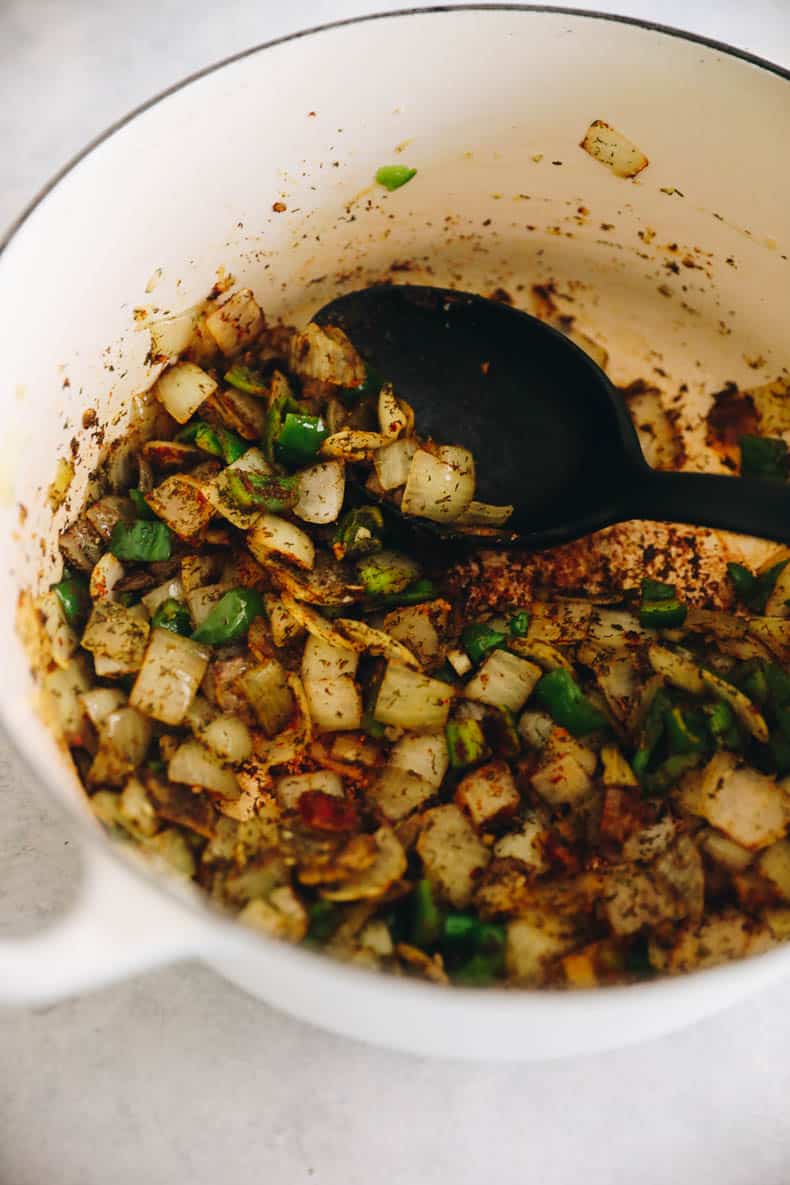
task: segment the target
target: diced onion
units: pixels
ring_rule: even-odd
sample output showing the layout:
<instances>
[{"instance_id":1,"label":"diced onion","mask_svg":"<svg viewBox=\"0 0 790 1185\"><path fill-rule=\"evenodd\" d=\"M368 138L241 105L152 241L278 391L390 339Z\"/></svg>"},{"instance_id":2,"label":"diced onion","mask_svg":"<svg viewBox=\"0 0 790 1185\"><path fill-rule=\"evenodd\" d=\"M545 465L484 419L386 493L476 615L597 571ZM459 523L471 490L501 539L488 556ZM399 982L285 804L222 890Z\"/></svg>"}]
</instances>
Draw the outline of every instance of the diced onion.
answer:
<instances>
[{"instance_id":1,"label":"diced onion","mask_svg":"<svg viewBox=\"0 0 790 1185\"><path fill-rule=\"evenodd\" d=\"M207 555L188 555L183 557L181 561L181 584L185 593L201 588L216 582L223 568L221 555L216 554ZM233 583L232 578L223 574L223 582Z\"/></svg>"},{"instance_id":2,"label":"diced onion","mask_svg":"<svg viewBox=\"0 0 790 1185\"><path fill-rule=\"evenodd\" d=\"M200 786L213 793L226 797L235 797L238 793L239 787L234 773L220 762L218 758L197 740L189 739L181 744L169 762L167 771L169 779L174 782L195 786Z\"/></svg>"},{"instance_id":3,"label":"diced onion","mask_svg":"<svg viewBox=\"0 0 790 1185\"><path fill-rule=\"evenodd\" d=\"M344 676L354 677L358 663L358 655L353 649L334 646L312 635L307 640L302 657L301 676L304 682L321 680L325 681Z\"/></svg>"},{"instance_id":4,"label":"diced onion","mask_svg":"<svg viewBox=\"0 0 790 1185\"><path fill-rule=\"evenodd\" d=\"M362 716L362 705L359 691L353 679L347 675L327 680L312 680L303 684L311 718L318 731L346 731L360 728Z\"/></svg>"},{"instance_id":5,"label":"diced onion","mask_svg":"<svg viewBox=\"0 0 790 1185\"><path fill-rule=\"evenodd\" d=\"M352 764L359 764L370 767L377 765L381 751L376 741L364 734L342 733L334 738L331 751L331 757L336 761Z\"/></svg>"},{"instance_id":6,"label":"diced onion","mask_svg":"<svg viewBox=\"0 0 790 1185\"><path fill-rule=\"evenodd\" d=\"M456 801L468 814L478 829L483 829L494 821L515 813L520 805L520 797L510 769L505 761L496 760L472 770L460 782L455 795Z\"/></svg>"},{"instance_id":7,"label":"diced onion","mask_svg":"<svg viewBox=\"0 0 790 1185\"><path fill-rule=\"evenodd\" d=\"M118 801L119 821L137 837L149 837L155 834L159 827L156 809L143 784L136 777L132 777L126 783Z\"/></svg>"},{"instance_id":8,"label":"diced onion","mask_svg":"<svg viewBox=\"0 0 790 1185\"><path fill-rule=\"evenodd\" d=\"M325 525L336 521L341 511L345 492L345 469L340 461L330 461L315 465L300 471L298 475L298 498L292 512L304 521L315 525Z\"/></svg>"},{"instance_id":9,"label":"diced onion","mask_svg":"<svg viewBox=\"0 0 790 1185\"><path fill-rule=\"evenodd\" d=\"M141 600L149 614L153 615L160 606L167 600L172 599L181 601L183 597L183 588L180 578L176 577L156 587L142 596Z\"/></svg>"},{"instance_id":10,"label":"diced onion","mask_svg":"<svg viewBox=\"0 0 790 1185\"><path fill-rule=\"evenodd\" d=\"M520 717L518 727L519 733L530 748L539 750L543 748L555 726L553 720L548 714L537 711L525 711Z\"/></svg>"},{"instance_id":11,"label":"diced onion","mask_svg":"<svg viewBox=\"0 0 790 1185\"><path fill-rule=\"evenodd\" d=\"M387 633L369 626L367 623L353 619L337 618L336 624L354 645L375 655L384 657L391 661L419 669L420 663L411 650Z\"/></svg>"},{"instance_id":12,"label":"diced onion","mask_svg":"<svg viewBox=\"0 0 790 1185\"><path fill-rule=\"evenodd\" d=\"M79 642L77 635L67 621L57 594L51 589L39 599L38 605L43 618L43 628L50 645L52 657L58 666L64 667L78 648Z\"/></svg>"},{"instance_id":13,"label":"diced onion","mask_svg":"<svg viewBox=\"0 0 790 1185\"><path fill-rule=\"evenodd\" d=\"M154 629L141 668L130 695L130 703L158 721L171 725L180 724L205 674L210 653L207 647L165 629Z\"/></svg>"},{"instance_id":14,"label":"diced onion","mask_svg":"<svg viewBox=\"0 0 790 1185\"><path fill-rule=\"evenodd\" d=\"M112 594L114 587L124 576L124 568L121 562L110 552L106 552L94 566L90 575L89 588L91 599L95 601Z\"/></svg>"},{"instance_id":15,"label":"diced onion","mask_svg":"<svg viewBox=\"0 0 790 1185\"><path fill-rule=\"evenodd\" d=\"M74 745L83 743L86 712L84 696L89 693L90 681L87 660L84 655L76 655L68 661L64 667L57 667L48 672L44 680L44 686L54 706L61 733L67 744Z\"/></svg>"},{"instance_id":16,"label":"diced onion","mask_svg":"<svg viewBox=\"0 0 790 1185\"><path fill-rule=\"evenodd\" d=\"M237 717L227 713L213 718L201 732L201 739L221 761L235 764L245 761L252 754L252 743L248 727Z\"/></svg>"},{"instance_id":17,"label":"diced onion","mask_svg":"<svg viewBox=\"0 0 790 1185\"><path fill-rule=\"evenodd\" d=\"M229 590L231 586L223 582L216 584L206 585L192 590L185 595L185 599L193 624L197 628L203 623L215 605Z\"/></svg>"},{"instance_id":18,"label":"diced onion","mask_svg":"<svg viewBox=\"0 0 790 1185\"><path fill-rule=\"evenodd\" d=\"M472 662L466 652L460 649L453 649L447 652L447 660L457 675L461 677L469 673L472 668Z\"/></svg>"},{"instance_id":19,"label":"diced onion","mask_svg":"<svg viewBox=\"0 0 790 1185\"><path fill-rule=\"evenodd\" d=\"M158 380L154 388L157 397L171 416L180 424L186 423L203 402L217 390L217 382L198 366L190 362L180 362L165 371Z\"/></svg>"},{"instance_id":20,"label":"diced onion","mask_svg":"<svg viewBox=\"0 0 790 1185\"><path fill-rule=\"evenodd\" d=\"M453 695L453 689L443 682L433 679L400 664L389 662L379 690L374 713L375 719L381 723L423 731L435 731L444 727Z\"/></svg>"},{"instance_id":21,"label":"diced onion","mask_svg":"<svg viewBox=\"0 0 790 1185\"><path fill-rule=\"evenodd\" d=\"M246 440L259 441L265 434L267 417L266 404L257 396L229 387L217 390L211 398L210 405L212 418L218 418L223 426L237 433Z\"/></svg>"},{"instance_id":22,"label":"diced onion","mask_svg":"<svg viewBox=\"0 0 790 1185\"><path fill-rule=\"evenodd\" d=\"M90 721L96 727L100 727L108 716L126 703L127 698L125 693L118 688L95 688L84 691L81 697L82 703Z\"/></svg>"},{"instance_id":23,"label":"diced onion","mask_svg":"<svg viewBox=\"0 0 790 1185\"><path fill-rule=\"evenodd\" d=\"M281 807L285 810L295 810L298 806L299 800L304 793L312 791L320 791L330 796L343 798L344 794L342 781L338 774L329 770L318 770L311 773L283 777L276 784L276 794Z\"/></svg>"},{"instance_id":24,"label":"diced onion","mask_svg":"<svg viewBox=\"0 0 790 1185\"><path fill-rule=\"evenodd\" d=\"M345 333L339 328L332 326L321 327L311 322L302 333L296 334L291 341L290 367L298 375L351 388L360 386L364 383L366 375L365 364Z\"/></svg>"},{"instance_id":25,"label":"diced onion","mask_svg":"<svg viewBox=\"0 0 790 1185\"><path fill-rule=\"evenodd\" d=\"M304 531L281 517L264 512L257 520L253 528L247 533L247 544L251 552L263 565L270 555L280 556L305 569L311 569L315 561L315 548L312 540Z\"/></svg>"},{"instance_id":26,"label":"diced onion","mask_svg":"<svg viewBox=\"0 0 790 1185\"><path fill-rule=\"evenodd\" d=\"M328 457L335 458L351 462L359 462L372 457L378 449L387 443L387 437L377 432L345 428L326 438L321 447L321 455Z\"/></svg>"},{"instance_id":27,"label":"diced onion","mask_svg":"<svg viewBox=\"0 0 790 1185\"><path fill-rule=\"evenodd\" d=\"M410 771L419 775L435 790L440 786L447 770L449 758L446 738L443 731L431 734L406 734L396 743L391 752L388 761L389 767Z\"/></svg>"},{"instance_id":28,"label":"diced onion","mask_svg":"<svg viewBox=\"0 0 790 1185\"><path fill-rule=\"evenodd\" d=\"M89 783L119 785L144 760L151 737L151 723L133 707L121 707L108 715L103 721L99 731L99 745L88 775Z\"/></svg>"},{"instance_id":29,"label":"diced onion","mask_svg":"<svg viewBox=\"0 0 790 1185\"><path fill-rule=\"evenodd\" d=\"M142 665L149 631L148 623L135 608L129 608L106 599L95 602L82 639L82 646L93 653L97 672L102 678L104 674L128 674L137 672ZM107 659L107 664L99 664L98 659Z\"/></svg>"},{"instance_id":30,"label":"diced onion","mask_svg":"<svg viewBox=\"0 0 790 1185\"><path fill-rule=\"evenodd\" d=\"M267 735L274 736L288 723L294 713L294 698L284 669L276 659L269 659L241 675L239 682L259 721Z\"/></svg>"},{"instance_id":31,"label":"diced onion","mask_svg":"<svg viewBox=\"0 0 790 1185\"><path fill-rule=\"evenodd\" d=\"M407 418L404 411L395 395L391 384L384 384L380 390L377 408L380 432L389 440L396 440L407 426Z\"/></svg>"},{"instance_id":32,"label":"diced onion","mask_svg":"<svg viewBox=\"0 0 790 1185\"><path fill-rule=\"evenodd\" d=\"M495 527L501 527L505 525L513 513L514 509L513 505L498 505L472 500L456 521L461 525L469 525Z\"/></svg>"},{"instance_id":33,"label":"diced onion","mask_svg":"<svg viewBox=\"0 0 790 1185\"><path fill-rule=\"evenodd\" d=\"M407 869L407 858L402 845L392 829L386 826L380 828L374 835L378 854L372 865L346 879L336 888L324 888L321 892L322 897L336 901L352 901L379 898L403 877Z\"/></svg>"},{"instance_id":34,"label":"diced onion","mask_svg":"<svg viewBox=\"0 0 790 1185\"><path fill-rule=\"evenodd\" d=\"M373 802L384 817L391 823L397 823L434 795L436 788L417 773L403 768L388 766L381 773L367 793L367 797Z\"/></svg>"},{"instance_id":35,"label":"diced onion","mask_svg":"<svg viewBox=\"0 0 790 1185\"><path fill-rule=\"evenodd\" d=\"M278 647L284 646L295 639L303 632L303 628L288 610L280 598L273 594L266 594L264 598L265 609L268 617L274 643Z\"/></svg>"},{"instance_id":36,"label":"diced onion","mask_svg":"<svg viewBox=\"0 0 790 1185\"><path fill-rule=\"evenodd\" d=\"M262 312L249 289L244 289L235 293L206 317L205 324L206 328L224 354L230 356L249 346L262 332L265 324Z\"/></svg>"},{"instance_id":37,"label":"diced onion","mask_svg":"<svg viewBox=\"0 0 790 1185\"><path fill-rule=\"evenodd\" d=\"M282 603L295 620L314 637L321 639L328 645L340 649L354 650L352 643L325 618L319 612L284 592L282 596Z\"/></svg>"},{"instance_id":38,"label":"diced onion","mask_svg":"<svg viewBox=\"0 0 790 1185\"><path fill-rule=\"evenodd\" d=\"M414 456L417 450L417 442L412 438L404 438L385 445L376 451L373 460L376 476L382 489L386 491L405 485Z\"/></svg>"},{"instance_id":39,"label":"diced onion","mask_svg":"<svg viewBox=\"0 0 790 1185\"><path fill-rule=\"evenodd\" d=\"M475 469L473 455L467 450L457 446L440 446L433 453L418 448L411 463L401 506L402 513L428 518L432 521L443 522L455 520L467 509L474 496L475 484Z\"/></svg>"},{"instance_id":40,"label":"diced onion","mask_svg":"<svg viewBox=\"0 0 790 1185\"><path fill-rule=\"evenodd\" d=\"M190 344L200 310L196 307L187 310L180 314L152 322L149 327L151 342L151 351L154 356L171 358L182 354Z\"/></svg>"},{"instance_id":41,"label":"diced onion","mask_svg":"<svg viewBox=\"0 0 790 1185\"><path fill-rule=\"evenodd\" d=\"M195 875L196 870L194 857L191 849L182 833L174 828L168 828L154 835L146 844L146 851L153 853L166 865L169 871L191 880Z\"/></svg>"},{"instance_id":42,"label":"diced onion","mask_svg":"<svg viewBox=\"0 0 790 1185\"><path fill-rule=\"evenodd\" d=\"M463 694L473 700L516 711L522 707L542 675L541 668L504 650L495 650L484 662L477 673L464 687Z\"/></svg>"},{"instance_id":43,"label":"diced onion","mask_svg":"<svg viewBox=\"0 0 790 1185\"><path fill-rule=\"evenodd\" d=\"M384 619L383 628L385 632L411 650L423 665L427 665L439 655L440 647L440 639L437 627L442 627L446 621L447 613L447 603L439 601L399 608L388 613Z\"/></svg>"},{"instance_id":44,"label":"diced onion","mask_svg":"<svg viewBox=\"0 0 790 1185\"><path fill-rule=\"evenodd\" d=\"M181 538L188 540L199 534L212 518L214 511L200 482L186 474L173 474L167 478L148 495L148 501L157 516Z\"/></svg>"},{"instance_id":45,"label":"diced onion","mask_svg":"<svg viewBox=\"0 0 790 1185\"><path fill-rule=\"evenodd\" d=\"M480 873L490 861L490 851L483 843L464 814L456 804L445 804L428 811L416 846L425 868L425 873L449 902L457 908L465 908L470 902Z\"/></svg>"},{"instance_id":46,"label":"diced onion","mask_svg":"<svg viewBox=\"0 0 790 1185\"><path fill-rule=\"evenodd\" d=\"M132 504L127 498L110 494L99 499L85 510L85 517L98 532L103 539L109 539L116 524L120 521L128 521L134 518Z\"/></svg>"}]
</instances>

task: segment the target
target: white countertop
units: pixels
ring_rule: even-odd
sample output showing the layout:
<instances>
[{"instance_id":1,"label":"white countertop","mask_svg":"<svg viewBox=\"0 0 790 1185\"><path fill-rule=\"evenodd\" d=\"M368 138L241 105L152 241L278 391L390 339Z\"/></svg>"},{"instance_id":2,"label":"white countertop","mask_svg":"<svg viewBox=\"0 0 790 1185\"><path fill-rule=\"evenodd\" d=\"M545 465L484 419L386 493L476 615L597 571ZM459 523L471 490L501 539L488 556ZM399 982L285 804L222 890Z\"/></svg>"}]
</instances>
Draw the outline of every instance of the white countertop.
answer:
<instances>
[{"instance_id":1,"label":"white countertop","mask_svg":"<svg viewBox=\"0 0 790 1185\"><path fill-rule=\"evenodd\" d=\"M48 1009L0 1013L0 1185L296 1185L480 1185L491 1180L507 1185L786 1185L790 1180L790 987L779 987L679 1035L623 1052L565 1063L509 1068L442 1064L377 1051L312 1030L248 998L200 966L181 965ZM271 0L134 0L0 0L0 228L9 222L53 171L107 124L171 82L215 59L294 29L364 12L406 6L379 0L292 0L282 7ZM73 895L80 868L71 832L0 741L0 933L21 932L57 914ZM634 0L608 9L690 29L790 65L789 0L652 0Z\"/></svg>"}]
</instances>

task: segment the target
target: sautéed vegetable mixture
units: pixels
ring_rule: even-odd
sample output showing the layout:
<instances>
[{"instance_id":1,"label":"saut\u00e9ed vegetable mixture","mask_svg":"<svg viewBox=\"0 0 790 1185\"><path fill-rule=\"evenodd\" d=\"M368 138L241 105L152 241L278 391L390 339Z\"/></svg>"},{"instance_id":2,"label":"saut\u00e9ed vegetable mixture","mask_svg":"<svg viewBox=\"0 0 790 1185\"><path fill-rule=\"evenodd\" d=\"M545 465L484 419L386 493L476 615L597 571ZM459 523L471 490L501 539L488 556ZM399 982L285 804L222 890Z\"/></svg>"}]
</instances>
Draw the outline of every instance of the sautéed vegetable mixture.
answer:
<instances>
[{"instance_id":1,"label":"saut\u00e9ed vegetable mixture","mask_svg":"<svg viewBox=\"0 0 790 1185\"><path fill-rule=\"evenodd\" d=\"M409 516L477 534L505 531L510 509L475 501L475 462L467 449L421 438L410 408L336 328L269 326L249 290L153 327L153 356L167 363L151 394L145 430L122 440L125 479L105 489L60 536L64 573L34 610L47 656L46 689L96 815L112 832L166 862L247 927L360 964L445 984L586 987L685 971L759 951L790 934L790 609L788 558L761 572L729 566L737 607L731 612L690 605L682 587L645 578L640 589L592 599L540 590L481 616L452 581L446 545L405 528L385 512L388 500ZM786 476L785 442L750 435L741 442L744 466L770 480Z\"/></svg>"}]
</instances>

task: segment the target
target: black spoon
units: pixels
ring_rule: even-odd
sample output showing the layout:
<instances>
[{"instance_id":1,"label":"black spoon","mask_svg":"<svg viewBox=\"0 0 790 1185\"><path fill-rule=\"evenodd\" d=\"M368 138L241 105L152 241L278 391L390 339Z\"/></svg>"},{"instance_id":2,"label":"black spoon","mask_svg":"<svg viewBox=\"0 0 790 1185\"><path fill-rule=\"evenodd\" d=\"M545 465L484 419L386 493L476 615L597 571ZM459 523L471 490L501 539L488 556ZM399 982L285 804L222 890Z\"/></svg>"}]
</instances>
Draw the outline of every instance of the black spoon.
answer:
<instances>
[{"instance_id":1,"label":"black spoon","mask_svg":"<svg viewBox=\"0 0 790 1185\"><path fill-rule=\"evenodd\" d=\"M535 548L555 545L623 520L634 519L686 523L730 530L790 544L790 487L764 480L653 470L646 462L625 404L604 373L585 353L560 332L526 313L473 294L426 286L378 285L342 296L323 307L313 320L342 328L360 352L414 408L419 432L440 442L465 445L475 455L478 500L516 507L509 523L519 542Z\"/></svg>"}]
</instances>

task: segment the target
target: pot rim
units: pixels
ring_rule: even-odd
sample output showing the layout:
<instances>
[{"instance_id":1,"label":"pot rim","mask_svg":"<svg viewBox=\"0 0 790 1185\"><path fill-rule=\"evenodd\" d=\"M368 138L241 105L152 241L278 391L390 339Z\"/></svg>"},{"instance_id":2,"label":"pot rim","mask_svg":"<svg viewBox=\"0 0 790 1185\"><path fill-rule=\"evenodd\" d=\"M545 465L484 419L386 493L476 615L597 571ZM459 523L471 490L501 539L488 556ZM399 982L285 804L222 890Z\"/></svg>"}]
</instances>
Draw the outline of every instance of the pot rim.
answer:
<instances>
[{"instance_id":1,"label":"pot rim","mask_svg":"<svg viewBox=\"0 0 790 1185\"><path fill-rule=\"evenodd\" d=\"M634 984L569 991L558 989L524 989L517 992L487 988L472 988L436 991L436 984L387 976L346 964L252 931L193 897L179 893L176 885L135 859L126 858L117 843L112 842L85 813L69 810L57 796L48 795L78 828L85 841L139 881L163 893L201 922L226 949L272 956L301 964L303 970L364 991L365 982L383 995L396 992L403 1002L411 996L414 1006L431 1002L460 1013L465 1005L495 1001L497 1009L514 1018L526 1007L572 1012L581 1006L601 1009L626 997L664 997L665 1004L687 995L689 984L723 982L743 979L760 964L766 973L758 978L763 983L776 977L790 950L780 945L764 953L677 977L662 977ZM94 137L46 181L0 238L0 258L29 218L64 178L114 134L153 107L197 81L246 58L293 41L353 25L424 15L453 15L459 12L500 12L549 14L622 24L696 44L757 67L790 83L790 69L721 41L650 20L594 10L544 4L470 3L435 5L365 14L316 25L258 43L196 70L139 104ZM20 763L39 783L45 781L15 731L5 711L0 709L6 737Z\"/></svg>"}]
</instances>

